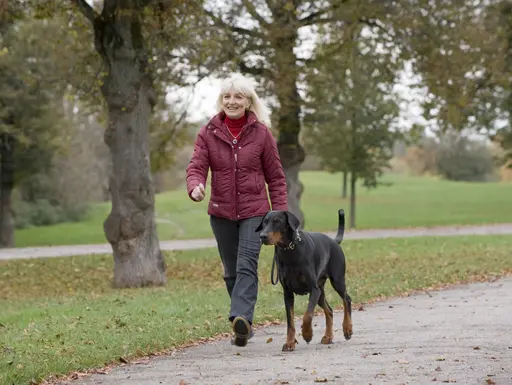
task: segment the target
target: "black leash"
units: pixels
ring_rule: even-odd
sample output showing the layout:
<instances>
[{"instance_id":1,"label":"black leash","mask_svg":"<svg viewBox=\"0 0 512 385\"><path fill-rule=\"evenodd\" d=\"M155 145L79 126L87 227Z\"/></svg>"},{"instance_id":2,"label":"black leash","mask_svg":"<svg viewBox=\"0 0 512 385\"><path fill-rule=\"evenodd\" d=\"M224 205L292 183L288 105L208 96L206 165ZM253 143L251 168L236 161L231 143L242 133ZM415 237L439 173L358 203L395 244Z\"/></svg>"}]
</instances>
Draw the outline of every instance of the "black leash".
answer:
<instances>
[{"instance_id":1,"label":"black leash","mask_svg":"<svg viewBox=\"0 0 512 385\"><path fill-rule=\"evenodd\" d=\"M276 286L279 280L279 270L277 266L276 268L277 253L277 249L275 248L271 272L271 283ZM274 268L276 271L276 279L274 282Z\"/></svg>"}]
</instances>

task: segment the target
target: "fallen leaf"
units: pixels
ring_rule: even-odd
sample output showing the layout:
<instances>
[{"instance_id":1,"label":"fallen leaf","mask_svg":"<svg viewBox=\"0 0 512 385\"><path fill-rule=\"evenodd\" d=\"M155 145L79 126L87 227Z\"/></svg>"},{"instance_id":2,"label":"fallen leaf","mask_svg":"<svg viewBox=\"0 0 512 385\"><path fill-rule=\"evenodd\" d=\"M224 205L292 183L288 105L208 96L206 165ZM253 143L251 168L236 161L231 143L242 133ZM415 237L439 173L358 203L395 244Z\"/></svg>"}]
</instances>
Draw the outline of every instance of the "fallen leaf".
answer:
<instances>
[{"instance_id":1,"label":"fallen leaf","mask_svg":"<svg viewBox=\"0 0 512 385\"><path fill-rule=\"evenodd\" d=\"M322 377L319 377L315 379L314 382L317 383L325 383L329 381L327 379Z\"/></svg>"},{"instance_id":2,"label":"fallen leaf","mask_svg":"<svg viewBox=\"0 0 512 385\"><path fill-rule=\"evenodd\" d=\"M127 361L124 357L120 357L119 360L122 364L123 363L128 364L128 359Z\"/></svg>"},{"instance_id":3,"label":"fallen leaf","mask_svg":"<svg viewBox=\"0 0 512 385\"><path fill-rule=\"evenodd\" d=\"M267 344L272 342L273 340L273 338L271 337L269 338L268 338L266 342Z\"/></svg>"},{"instance_id":4,"label":"fallen leaf","mask_svg":"<svg viewBox=\"0 0 512 385\"><path fill-rule=\"evenodd\" d=\"M438 361L445 361L445 358L443 357L439 357L435 360Z\"/></svg>"},{"instance_id":5,"label":"fallen leaf","mask_svg":"<svg viewBox=\"0 0 512 385\"><path fill-rule=\"evenodd\" d=\"M441 367L438 366L435 370L435 371L439 371L437 372L442 371Z\"/></svg>"},{"instance_id":6,"label":"fallen leaf","mask_svg":"<svg viewBox=\"0 0 512 385\"><path fill-rule=\"evenodd\" d=\"M487 380L486 378L486 383L490 385L492 385L496 384L496 382L489 378Z\"/></svg>"},{"instance_id":7,"label":"fallen leaf","mask_svg":"<svg viewBox=\"0 0 512 385\"><path fill-rule=\"evenodd\" d=\"M453 379L446 379L448 380L444 380L441 382L446 383L456 383L457 381Z\"/></svg>"},{"instance_id":8,"label":"fallen leaf","mask_svg":"<svg viewBox=\"0 0 512 385\"><path fill-rule=\"evenodd\" d=\"M109 372L105 370L97 370L96 369L95 374L98 374L107 375Z\"/></svg>"},{"instance_id":9,"label":"fallen leaf","mask_svg":"<svg viewBox=\"0 0 512 385\"><path fill-rule=\"evenodd\" d=\"M314 375L315 374L317 374L317 372L318 371L314 370L310 373Z\"/></svg>"},{"instance_id":10,"label":"fallen leaf","mask_svg":"<svg viewBox=\"0 0 512 385\"><path fill-rule=\"evenodd\" d=\"M379 352L376 352L372 353L372 355L381 355L381 353Z\"/></svg>"},{"instance_id":11,"label":"fallen leaf","mask_svg":"<svg viewBox=\"0 0 512 385\"><path fill-rule=\"evenodd\" d=\"M364 307L363 306L359 306L358 311L365 311Z\"/></svg>"},{"instance_id":12,"label":"fallen leaf","mask_svg":"<svg viewBox=\"0 0 512 385\"><path fill-rule=\"evenodd\" d=\"M187 385L187 381L186 383L185 380L181 379L183 380L180 380L179 385Z\"/></svg>"},{"instance_id":13,"label":"fallen leaf","mask_svg":"<svg viewBox=\"0 0 512 385\"><path fill-rule=\"evenodd\" d=\"M478 346L473 347L474 350L480 350L480 347Z\"/></svg>"},{"instance_id":14,"label":"fallen leaf","mask_svg":"<svg viewBox=\"0 0 512 385\"><path fill-rule=\"evenodd\" d=\"M400 364L409 364L409 361L405 360L398 360L397 362Z\"/></svg>"},{"instance_id":15,"label":"fallen leaf","mask_svg":"<svg viewBox=\"0 0 512 385\"><path fill-rule=\"evenodd\" d=\"M289 384L289 381L283 380L278 380L274 383L277 384Z\"/></svg>"}]
</instances>

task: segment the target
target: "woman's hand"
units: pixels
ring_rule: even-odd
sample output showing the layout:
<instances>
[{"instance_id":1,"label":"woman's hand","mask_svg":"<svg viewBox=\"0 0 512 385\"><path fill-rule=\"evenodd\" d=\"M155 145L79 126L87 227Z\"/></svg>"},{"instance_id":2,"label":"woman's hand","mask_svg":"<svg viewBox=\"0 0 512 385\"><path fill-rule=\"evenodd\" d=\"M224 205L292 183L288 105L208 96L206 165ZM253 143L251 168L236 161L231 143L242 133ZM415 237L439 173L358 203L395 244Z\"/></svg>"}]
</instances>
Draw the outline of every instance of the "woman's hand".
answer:
<instances>
[{"instance_id":1,"label":"woman's hand","mask_svg":"<svg viewBox=\"0 0 512 385\"><path fill-rule=\"evenodd\" d=\"M199 185L194 188L191 194L192 199L198 202L202 201L203 200L205 196L205 191L204 186L201 182Z\"/></svg>"}]
</instances>

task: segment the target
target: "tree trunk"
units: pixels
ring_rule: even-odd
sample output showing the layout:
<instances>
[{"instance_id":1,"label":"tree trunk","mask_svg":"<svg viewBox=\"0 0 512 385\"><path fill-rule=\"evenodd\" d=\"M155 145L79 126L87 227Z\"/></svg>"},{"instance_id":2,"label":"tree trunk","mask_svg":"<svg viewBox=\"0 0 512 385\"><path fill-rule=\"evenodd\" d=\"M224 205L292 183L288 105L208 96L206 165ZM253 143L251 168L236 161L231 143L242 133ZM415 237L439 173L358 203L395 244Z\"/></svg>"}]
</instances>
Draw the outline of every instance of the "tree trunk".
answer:
<instances>
[{"instance_id":1,"label":"tree trunk","mask_svg":"<svg viewBox=\"0 0 512 385\"><path fill-rule=\"evenodd\" d=\"M348 173L349 172L345 171L343 173L342 191L342 199L345 199L347 196L347 179Z\"/></svg>"},{"instance_id":2,"label":"tree trunk","mask_svg":"<svg viewBox=\"0 0 512 385\"><path fill-rule=\"evenodd\" d=\"M350 213L349 224L350 228L354 229L356 226L356 184L357 178L354 172L351 173L350 194Z\"/></svg>"},{"instance_id":3,"label":"tree trunk","mask_svg":"<svg viewBox=\"0 0 512 385\"><path fill-rule=\"evenodd\" d=\"M14 247L14 221L12 213L11 197L14 186L15 163L14 159L15 139L13 136L3 132L0 137L0 247Z\"/></svg>"},{"instance_id":4,"label":"tree trunk","mask_svg":"<svg viewBox=\"0 0 512 385\"><path fill-rule=\"evenodd\" d=\"M275 27L269 34L275 53L275 71L272 79L275 85L275 91L279 104L279 108L276 112L277 116L276 120L279 132L278 147L280 156L286 177L289 209L299 220L303 229L306 221L300 207L300 201L304 188L303 184L299 180L299 174L300 168L305 159L305 152L299 141L301 100L297 89L298 71L294 49L296 45L298 30L296 15L293 8L279 7L274 10Z\"/></svg>"},{"instance_id":5,"label":"tree trunk","mask_svg":"<svg viewBox=\"0 0 512 385\"><path fill-rule=\"evenodd\" d=\"M104 223L105 234L113 249L114 263L114 286L119 288L124 287L136 287L152 285L162 285L166 283L165 264L159 245L156 229L154 208L155 200L150 171L149 152L149 120L154 102L153 90L147 67L147 54L142 34L141 26L142 11L137 8L137 2L113 2L105 1L102 15L94 23L96 49L100 54L107 70L102 87L102 92L108 108L108 126L103 137L110 150L112 163L112 173L109 181L112 204L111 212Z\"/></svg>"}]
</instances>

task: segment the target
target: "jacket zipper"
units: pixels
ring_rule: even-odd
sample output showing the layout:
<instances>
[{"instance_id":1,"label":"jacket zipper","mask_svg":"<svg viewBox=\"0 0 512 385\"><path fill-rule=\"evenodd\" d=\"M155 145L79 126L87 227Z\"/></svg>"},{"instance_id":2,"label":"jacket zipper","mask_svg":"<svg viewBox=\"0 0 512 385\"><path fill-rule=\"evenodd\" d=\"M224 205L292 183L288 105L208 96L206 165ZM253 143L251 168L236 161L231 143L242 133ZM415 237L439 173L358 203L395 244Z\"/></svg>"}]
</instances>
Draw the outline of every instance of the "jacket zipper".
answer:
<instances>
[{"instance_id":1,"label":"jacket zipper","mask_svg":"<svg viewBox=\"0 0 512 385\"><path fill-rule=\"evenodd\" d=\"M239 219L238 209L239 211L238 197L237 180L238 166L237 151L236 146L239 145L244 133L244 130L251 124L249 123L242 128L242 130L241 134L236 145L231 142L233 141L230 141L235 162L234 173L234 178L235 200L235 220ZM224 126L229 132L229 129L225 123Z\"/></svg>"}]
</instances>

